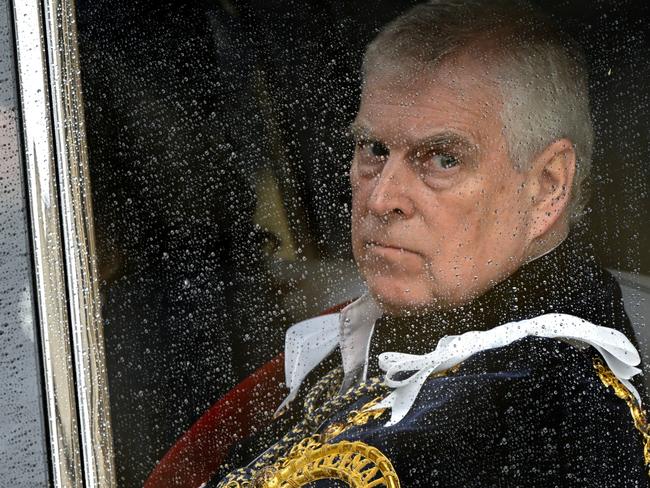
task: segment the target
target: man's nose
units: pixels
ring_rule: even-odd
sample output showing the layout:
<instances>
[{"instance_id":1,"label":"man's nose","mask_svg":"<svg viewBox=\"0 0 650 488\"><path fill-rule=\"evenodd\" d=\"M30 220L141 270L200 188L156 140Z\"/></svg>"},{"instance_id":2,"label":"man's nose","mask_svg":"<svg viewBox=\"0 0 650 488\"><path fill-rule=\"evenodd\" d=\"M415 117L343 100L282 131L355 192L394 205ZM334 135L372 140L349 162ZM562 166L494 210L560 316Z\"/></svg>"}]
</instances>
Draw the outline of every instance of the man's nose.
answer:
<instances>
[{"instance_id":1,"label":"man's nose","mask_svg":"<svg viewBox=\"0 0 650 488\"><path fill-rule=\"evenodd\" d=\"M389 157L380 174L375 177L375 185L368 201L368 208L371 213L381 217L400 216L398 217L408 218L413 215L415 207L409 193L413 191L414 181L411 181L409 169L401 157Z\"/></svg>"}]
</instances>

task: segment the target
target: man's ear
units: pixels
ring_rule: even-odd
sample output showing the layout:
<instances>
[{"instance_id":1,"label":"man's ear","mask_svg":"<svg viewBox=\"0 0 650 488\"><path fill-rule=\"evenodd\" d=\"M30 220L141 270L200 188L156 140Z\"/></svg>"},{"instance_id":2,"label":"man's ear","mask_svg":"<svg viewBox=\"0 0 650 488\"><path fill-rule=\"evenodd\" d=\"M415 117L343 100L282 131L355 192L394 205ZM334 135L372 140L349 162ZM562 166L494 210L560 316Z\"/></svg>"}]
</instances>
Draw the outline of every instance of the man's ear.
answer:
<instances>
[{"instance_id":1,"label":"man's ear","mask_svg":"<svg viewBox=\"0 0 650 488\"><path fill-rule=\"evenodd\" d=\"M555 141L548 146L535 158L529 171L527 186L532 202L530 215L529 236L531 241L545 235L548 231L568 218L568 209L576 167L576 156L574 147L570 140L564 138Z\"/></svg>"}]
</instances>

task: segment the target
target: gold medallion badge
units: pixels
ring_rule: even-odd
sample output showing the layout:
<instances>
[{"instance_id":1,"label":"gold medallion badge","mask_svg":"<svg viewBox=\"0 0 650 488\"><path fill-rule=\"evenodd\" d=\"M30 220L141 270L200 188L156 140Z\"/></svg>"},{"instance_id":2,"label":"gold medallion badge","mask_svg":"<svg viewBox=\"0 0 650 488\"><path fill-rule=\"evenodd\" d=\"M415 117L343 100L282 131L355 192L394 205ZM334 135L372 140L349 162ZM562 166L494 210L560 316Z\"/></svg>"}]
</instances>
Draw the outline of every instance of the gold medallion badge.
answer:
<instances>
[{"instance_id":1,"label":"gold medallion badge","mask_svg":"<svg viewBox=\"0 0 650 488\"><path fill-rule=\"evenodd\" d=\"M359 441L346 441L332 442L338 436L353 426L365 425L369 420L378 418L384 413L383 409L371 410L381 398L376 398L358 411L352 411L344 422L336 422L329 425L322 433L308 436L292 447L288 454L272 464L257 471L252 479L238 476L231 477L223 486L227 488L297 488L304 487L315 481L328 479L339 481L352 488L399 488L400 484L397 474L391 462L379 449Z\"/></svg>"},{"instance_id":2,"label":"gold medallion badge","mask_svg":"<svg viewBox=\"0 0 650 488\"><path fill-rule=\"evenodd\" d=\"M353 488L371 487L382 488L400 488L399 479L389 459L378 449L359 441L329 442L351 427L365 425L369 420L379 418L385 409L371 410L381 398L376 398L357 411L351 411L345 423L332 423L322 433L308 437L293 447L286 458L273 468L262 472L255 485L267 488L296 488L305 486L314 481L322 479L338 480Z\"/></svg>"},{"instance_id":3,"label":"gold medallion badge","mask_svg":"<svg viewBox=\"0 0 650 488\"><path fill-rule=\"evenodd\" d=\"M314 481L322 479L338 480L353 488L372 487L399 488L399 480L391 463L378 449L361 442L343 441L331 444L321 444L314 441L300 443L298 450L290 455L280 469L272 473L268 473L268 478L259 481L264 488L296 488L305 486Z\"/></svg>"}]
</instances>

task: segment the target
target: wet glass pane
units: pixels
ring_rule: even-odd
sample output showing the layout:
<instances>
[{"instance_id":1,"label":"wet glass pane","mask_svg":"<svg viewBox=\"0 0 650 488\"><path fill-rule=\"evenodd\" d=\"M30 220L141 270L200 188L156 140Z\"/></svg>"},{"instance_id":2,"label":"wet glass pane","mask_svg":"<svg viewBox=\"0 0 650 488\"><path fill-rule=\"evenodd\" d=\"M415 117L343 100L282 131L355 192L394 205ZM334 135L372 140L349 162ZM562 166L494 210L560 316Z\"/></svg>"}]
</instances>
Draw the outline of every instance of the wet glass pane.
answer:
<instances>
[{"instance_id":1,"label":"wet glass pane","mask_svg":"<svg viewBox=\"0 0 650 488\"><path fill-rule=\"evenodd\" d=\"M31 248L29 240L24 176L21 162L13 31L11 25L10 2L0 1L0 413L0 478L3 484L19 487L47 486L48 467L41 385L41 375L32 286Z\"/></svg>"},{"instance_id":2,"label":"wet glass pane","mask_svg":"<svg viewBox=\"0 0 650 488\"><path fill-rule=\"evenodd\" d=\"M516 73L529 59L500 48L500 41L528 46L547 35L534 19L512 13L513 31L483 27L484 43L476 41L459 22L453 6L438 21L440 39L456 39L448 52L464 52L433 69L419 50L427 35L394 35L366 56L365 79L361 67L366 47L388 22L417 3L412 1L354 1L350 2L79 0L77 14L98 249L116 461L120 486L140 486L182 434L230 389L283 351L285 334L291 325L369 292L384 313L377 326L387 331L370 340L369 374L382 374L376 356L391 349L420 355L433 350L441 337L553 312L572 313L607 327L616 319L644 356L648 350L647 316L650 269L648 130L647 8L640 2L596 2L589 10L575 0L537 2L552 26L571 34L584 53L587 83L574 70L578 50L569 51L567 66L551 61L523 82ZM280 437L288 421L230 456L231 469ZM269 417L279 402L257 398L259 417ZM625 317L616 282L603 269L609 269L620 283L630 324ZM584 210L572 182L583 178ZM496 74L490 48L499 54L504 69ZM326 337L315 335L313 349L326 348ZM535 173L526 165L547 157ZM356 383L362 370L344 380ZM224 432L214 445L228 444ZM546 112L549 99L558 112ZM511 166L485 166L503 160ZM476 135L491 123L491 133Z\"/></svg>"}]
</instances>

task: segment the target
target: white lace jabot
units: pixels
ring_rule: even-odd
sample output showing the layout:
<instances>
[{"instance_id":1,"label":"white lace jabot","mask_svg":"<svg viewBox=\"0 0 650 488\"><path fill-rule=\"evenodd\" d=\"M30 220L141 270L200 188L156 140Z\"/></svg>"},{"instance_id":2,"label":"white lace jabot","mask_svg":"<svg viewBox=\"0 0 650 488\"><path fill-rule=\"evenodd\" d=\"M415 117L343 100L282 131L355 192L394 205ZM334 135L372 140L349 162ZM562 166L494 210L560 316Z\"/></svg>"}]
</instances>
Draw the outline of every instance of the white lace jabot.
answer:
<instances>
[{"instance_id":1,"label":"white lace jabot","mask_svg":"<svg viewBox=\"0 0 650 488\"><path fill-rule=\"evenodd\" d=\"M639 395L629 380L642 371L636 367L640 364L640 356L630 341L620 331L600 326L568 314L546 314L531 319L507 323L485 331L471 331L459 335L443 337L432 352L422 355L416 355L393 352L382 353L379 357L379 366L385 373L384 381L392 391L385 399L373 408L391 408L391 418L387 425L392 425L400 421L408 413L425 381L431 374L451 368L478 352L505 346L524 337L533 336L562 339L579 346L592 346L600 353L610 369L641 403ZM345 378L362 370L361 378L365 379L367 368L369 344L375 322L382 314L381 309L367 293L337 314L326 315L295 324L287 332L285 346L285 373L289 394L279 407L278 412L295 398L301 384L307 375L339 345ZM413 373L406 378L398 380L404 372Z\"/></svg>"}]
</instances>

